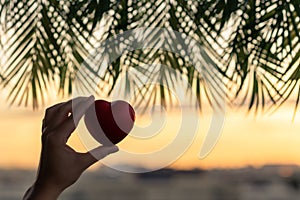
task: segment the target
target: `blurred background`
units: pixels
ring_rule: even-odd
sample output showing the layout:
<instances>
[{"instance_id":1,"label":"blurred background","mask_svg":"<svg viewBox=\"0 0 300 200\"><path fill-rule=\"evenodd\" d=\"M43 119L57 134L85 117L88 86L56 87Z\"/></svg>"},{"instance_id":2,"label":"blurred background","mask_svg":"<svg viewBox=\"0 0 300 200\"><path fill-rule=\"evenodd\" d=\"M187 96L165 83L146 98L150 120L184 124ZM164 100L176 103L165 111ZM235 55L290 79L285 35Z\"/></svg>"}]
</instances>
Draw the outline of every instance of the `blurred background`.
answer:
<instances>
[{"instance_id":1,"label":"blurred background","mask_svg":"<svg viewBox=\"0 0 300 200\"><path fill-rule=\"evenodd\" d=\"M177 0L157 1L90 0L74 1L52 0L46 1L0 0L0 131L0 199L20 199L26 190L34 181L40 150L41 123L46 107L71 98L74 91L90 92L89 84L97 81L96 97L111 100L111 94L116 90L125 96L134 90L135 97L129 101L137 110L143 105L146 109L158 104L168 112L168 120L159 133L162 137L174 132L172 125L180 125L181 115L168 90L160 85L153 86L143 85L142 89L135 91L142 83L141 76L175 87L174 82L178 77L172 72L179 73L189 84L182 90L188 100L189 105L180 109L188 109L189 117L199 117L199 124L197 134L188 150L172 164L157 171L140 174L133 174L116 171L98 163L82 175L81 179L63 194L60 199L190 199L220 200L225 199L273 199L298 199L300 195L299 185L300 181L300 136L299 111L298 107L300 92L300 42L300 4L298 0L283 1L279 0L263 1L252 0L244 1L237 0L185 1ZM104 41L125 31L143 27L158 27L179 32L196 40L202 47L200 70L193 66L187 55L154 49L142 49L126 52L100 73L101 63L91 64L85 61ZM207 157L199 159L199 151L209 128L212 110L218 109L219 98L224 96L226 101L225 121L221 136L216 145ZM75 131L68 143L78 151L87 151ZM126 162L132 167L147 168L159 163L159 159L144 163ZM137 125L151 123L151 116L139 112ZM159 63L165 66L164 70L154 71L149 65L154 63ZM157 42L158 35L154 32L146 36L148 41ZM127 138L118 145L123 148L130 148L131 144ZM107 45L108 52L116 51L117 46ZM158 148L156 143L148 142L148 146ZM176 48L180 52L185 48L179 44ZM75 74L82 68L86 69L83 74ZM131 41L120 40L120 45ZM80 84L74 85L75 80ZM115 87L123 84L122 88Z\"/></svg>"}]
</instances>

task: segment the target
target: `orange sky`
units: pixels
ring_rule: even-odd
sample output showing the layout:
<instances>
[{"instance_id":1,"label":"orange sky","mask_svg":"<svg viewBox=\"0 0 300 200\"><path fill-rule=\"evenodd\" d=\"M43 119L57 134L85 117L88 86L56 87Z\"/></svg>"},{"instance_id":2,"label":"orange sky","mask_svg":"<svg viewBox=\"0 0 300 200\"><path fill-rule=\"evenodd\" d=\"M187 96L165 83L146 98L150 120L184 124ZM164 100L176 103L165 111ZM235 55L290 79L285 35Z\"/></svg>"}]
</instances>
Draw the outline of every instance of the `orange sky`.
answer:
<instances>
[{"instance_id":1,"label":"orange sky","mask_svg":"<svg viewBox=\"0 0 300 200\"><path fill-rule=\"evenodd\" d=\"M228 168L247 166L247 165L260 166L266 164L295 164L300 165L300 129L299 116L292 122L293 107L287 105L271 116L258 116L254 119L253 117L246 116L244 110L236 111L227 108L225 125L221 137L219 141L213 150L206 158L201 160L198 156L200 148L207 130L210 119L210 115L201 115L197 136L188 150L171 166L179 168L192 168L196 167L205 168L213 168L217 167ZM36 168L38 163L40 148L40 133L41 121L43 117L43 110L33 111L29 108L8 108L7 104L2 99L0 102L0 128L1 132L0 149L0 168ZM174 137L170 133L177 132L173 130L176 124L180 123L180 115L175 112L169 115L165 126L159 134L159 140L145 140L143 144L135 143L128 137L118 145L123 149L137 151L151 151L163 147L164 143L168 142L167 138ZM74 133L69 143L81 152L85 150L77 135ZM158 164L159 160L149 161L146 165ZM147 123L140 119L137 124Z\"/></svg>"}]
</instances>

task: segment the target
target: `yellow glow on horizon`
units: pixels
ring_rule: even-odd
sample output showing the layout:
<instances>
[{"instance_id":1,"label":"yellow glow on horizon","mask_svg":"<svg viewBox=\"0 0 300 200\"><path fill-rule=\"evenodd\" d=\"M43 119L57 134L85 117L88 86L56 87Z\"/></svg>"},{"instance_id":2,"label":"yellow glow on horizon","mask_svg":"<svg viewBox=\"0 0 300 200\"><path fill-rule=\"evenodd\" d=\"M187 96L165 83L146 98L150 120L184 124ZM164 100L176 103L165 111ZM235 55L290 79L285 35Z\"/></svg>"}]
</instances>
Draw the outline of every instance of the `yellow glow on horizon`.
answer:
<instances>
[{"instance_id":1,"label":"yellow glow on horizon","mask_svg":"<svg viewBox=\"0 0 300 200\"><path fill-rule=\"evenodd\" d=\"M300 132L299 115L292 123L293 106L287 106L271 116L259 116L254 119L250 117L246 117L244 112L240 111L228 110L226 114L226 119L223 132L217 144L211 153L204 159L200 160L198 157L200 148L209 126L210 116L200 115L200 125L197 136L190 147L184 155L171 165L171 167L178 168L228 168L241 167L250 165L255 166L259 166L267 164L293 164L300 165ZM37 168L40 151L40 133L41 121L44 114L43 110L36 112L31 111L30 108L26 109L10 109L1 107L0 116L0 128L1 132L0 149L0 168ZM118 146L133 151L143 151L148 152L163 147L174 135L170 134L175 131L179 122L179 116L175 113L168 117L162 134L146 140L142 149L137 146L134 138L122 141ZM77 134L73 134L70 139L69 144L79 151L86 151ZM149 119L145 119L145 125ZM158 118L153 120L160 120Z\"/></svg>"}]
</instances>

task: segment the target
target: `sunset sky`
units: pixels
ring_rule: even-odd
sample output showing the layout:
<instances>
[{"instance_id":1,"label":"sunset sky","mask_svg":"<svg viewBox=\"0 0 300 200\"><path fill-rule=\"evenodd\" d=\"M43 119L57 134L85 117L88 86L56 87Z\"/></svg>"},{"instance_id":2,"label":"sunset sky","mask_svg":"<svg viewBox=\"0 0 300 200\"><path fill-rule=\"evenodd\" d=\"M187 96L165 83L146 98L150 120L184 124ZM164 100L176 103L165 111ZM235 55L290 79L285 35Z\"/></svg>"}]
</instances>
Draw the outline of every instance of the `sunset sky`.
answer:
<instances>
[{"instance_id":1,"label":"sunset sky","mask_svg":"<svg viewBox=\"0 0 300 200\"><path fill-rule=\"evenodd\" d=\"M175 162L170 166L177 168L231 168L247 166L261 166L267 164L295 164L300 165L300 132L299 113L293 123L292 118L294 105L286 104L273 115L259 115L255 118L251 115L247 116L244 108L237 109L227 108L224 127L220 139L210 154L205 159L199 159L199 152L200 148L209 126L211 115L203 113L199 115L199 126L197 130L197 135L188 150ZM49 101L45 107L33 112L31 108L9 107L2 94L0 104L0 127L1 131L0 150L0 168L36 168L38 163L40 148L40 129L45 108L62 100L56 99ZM176 133L175 127L180 126L181 114L175 111L168 114L165 124L157 134L157 138L146 139L141 142L136 142L130 137L122 141L118 146L122 149L142 153L154 151L163 147ZM76 149L80 151L85 151L85 148L78 136L76 131L71 138L69 143ZM146 126L150 123L149 118L140 116L137 122L138 127L141 125ZM159 164L159 158L143 163L145 167ZM127 164L142 164L129 160ZM156 118L153 123L160 119ZM191 117L196 115L191 113Z\"/></svg>"},{"instance_id":2,"label":"sunset sky","mask_svg":"<svg viewBox=\"0 0 300 200\"><path fill-rule=\"evenodd\" d=\"M50 98L46 100L45 105L34 111L30 106L26 108L25 107L9 106L9 102L5 100L9 91L20 77L23 71L25 75L27 63L35 61L44 64L39 57L48 59L48 54L54 56L55 60L49 60L50 65L59 63L53 71L53 77L49 75L49 80L54 79L48 83L56 84L60 84L60 78L67 77L68 72L76 77L72 83L83 80L92 82L92 84L86 82L80 86L95 88L112 89L109 87L102 87L101 83L112 82L113 78L117 77L117 81L113 83L115 91L120 82L120 88L130 88L129 84L134 85L129 81L130 76L139 77L137 83L143 85L152 84L156 79L161 81L160 84L165 83L164 87L175 80L178 74L184 76L181 87L186 86L194 82L200 85L199 88L194 84L191 84L194 90L197 88L199 92L204 87L208 90L211 96L223 94L227 91L233 92L227 96L229 97L234 96L241 83L242 86L237 98L242 98L243 91L249 92L247 99L252 93L254 102L263 103L271 100L259 97L261 94L263 97L271 96L275 97L276 102L278 96L286 97L292 84L287 88L286 93L282 94L285 88L281 88L282 84L293 83L295 82L295 90L299 84L296 70L294 76L291 75L299 60L295 53L299 50L299 45L291 45L294 41L299 42L299 37L292 31L284 31L285 26L280 26L273 28L276 31L268 32L269 25L274 24L272 19L273 9L278 9L283 7L275 4L268 8L261 7L262 13L257 12L255 16L259 23L256 24L260 30L252 31L252 28L257 30L257 27L247 25L251 18L244 17L243 9L234 10L238 14L232 18L230 14L227 19L221 20L224 24L218 28L219 32L214 29L206 30L210 25L206 22L212 15L213 22L211 26L219 25L218 17L213 16L213 12L208 12L210 16L205 12L205 18L199 18L199 23L204 25L200 27L198 23L194 23L192 17L188 15L182 6L175 9L175 13L179 14L177 18L182 18L182 23L178 20L179 31L185 33L183 37L173 41L175 33L171 33L167 28L170 38L161 37L157 37L159 32L153 29L153 38L148 32L151 28L142 28L133 33L139 36L138 39L143 39L140 46L140 41L133 37L132 38L137 41L131 43L131 35L128 39L126 34L122 35L119 40L105 40L107 34L105 24L118 24L117 18L110 18L110 12L99 24L94 31L97 36L90 40L86 40L86 44L82 45L82 49L77 51L69 50L74 47L80 49L80 46L73 45L74 42L70 42L73 36L66 33L53 33L55 39L51 39L45 31L45 27L39 31L43 37L39 42L39 37L34 34L35 40L31 39L31 34L26 34L33 32L26 29L28 20L24 22L25 26L18 25L12 26L17 31L9 30L0 30L1 37L0 42L7 45L7 48L4 44L3 52L7 52L7 57L0 51L0 60L1 72L4 71L3 76L9 80L10 75L15 73L12 69L20 64L20 69L17 69L13 79L2 85L7 88L0 90L0 162L0 168L20 168L33 169L37 168L41 146L41 123L44 115L44 111L47 107L65 100L72 97L62 99L56 96L57 87L50 85L49 94L42 93L37 95L39 98L44 95ZM156 168L157 166L178 168L182 169L201 168L209 169L216 168L233 168L249 166L257 167L269 164L285 164L300 165L300 113L298 108L296 116L293 121L295 101L292 94L284 105L273 114L263 114L259 112L255 117L252 111L248 116L247 113L247 108L249 101L243 106L238 107L227 107L224 114L225 120L221 134L218 141L210 153L204 159L199 157L200 151L211 123L212 112L208 103L204 103L204 109L201 114L195 109L184 107L185 115L182 115L182 110L169 110L164 118L157 110L152 117L147 115L137 115L137 120L134 128L130 135L117 145L122 152L128 152L128 154L119 152L108 157L104 161L110 162L116 165L131 165L149 168ZM159 47L170 46L170 49L166 48L160 50L167 50L174 53L163 55L159 60L155 59L154 63L149 64L151 59L143 66L138 70L130 72L132 66L125 63L129 60L124 58L124 62L121 66L128 71L116 67L109 73L103 73L106 71L105 67L108 61L115 61L113 57L122 53L126 54L131 51L147 49L151 48L155 49ZM77 129L71 137L68 144L78 151L86 151L99 145L81 125L80 130ZM168 145L173 143L180 129L185 124L186 138L191 134L193 128L197 128L194 139L185 139L192 144L187 147L186 151L177 145L173 146L166 154L160 154ZM36 53L40 47L44 44L48 45L47 39L52 43L50 40L61 40L57 44L50 48L46 55L42 54L38 57L35 54L32 58L24 60L23 67L21 60L25 59L24 55L34 55L28 50L36 43L34 51ZM289 25L290 18L295 10L295 6L291 4L290 13L282 9L284 18L273 18L277 24L283 24L288 26L288 30L292 29L295 24ZM173 17L165 17L165 21L152 15L155 20L149 19L150 24L159 25L161 22L170 24L161 27L173 27ZM168 71L164 67L173 64L169 58L173 54L182 57L181 61ZM58 19L48 16L49 19L56 20L55 23L62 31L66 27L70 28L64 18ZM69 64L65 60L74 62L71 68L67 70L66 74L60 73L65 70L59 69L61 63L67 63L65 66L69 67ZM156 57L156 55L160 56L160 51L143 51L139 51L143 54L136 54ZM161 76L160 79L151 77L146 74L155 72L158 74L166 70L168 76ZM81 56L86 59L82 63L83 68L82 73L72 74L78 67L77 62L81 63ZM168 99L163 92L165 90L160 90L161 94L153 93L154 99ZM77 40L83 44L86 37L84 33L80 34L75 31L74 34L79 34ZM175 83L174 88L180 90L183 97L187 100L185 91L179 87L180 85ZM200 59L195 68L197 70L189 70L190 64L193 64ZM199 42L195 43L195 39L200 41L204 48L198 52ZM167 4L161 3L159 9L166 7L166 11L170 10ZM220 91L222 84L218 84L224 80L226 88L224 91ZM170 157L174 158L174 162L170 162L167 166L165 163ZM148 98L149 93L144 96L140 95L137 99L140 98L143 100ZM142 155L157 155L144 160ZM285 38L291 39L290 45L286 45ZM194 7L195 9L191 9L192 14L196 10L198 14L202 12ZM192 123L195 118L199 123L197 127ZM91 72L95 69L99 76L94 76ZM189 67L183 67L182 70L176 70L183 64ZM34 77L40 78L45 76L38 73ZM98 77L105 77L99 84L96 80L101 79ZM182 155L174 156L175 152L182 152ZM128 11L129 15L135 16L134 12ZM113 44L118 44L116 53ZM258 8L265 3L254 5ZM129 154L139 155L136 157L130 157ZM262 48L265 43L268 44L266 49ZM21 49L14 51L15 47L22 47ZM32 10L39 6L33 4ZM66 54L68 59L64 59L62 55ZM41 88L46 88L47 83L42 85ZM115 29L114 25L111 30L118 33ZM146 87L142 89L146 91L151 87ZM22 94L15 90L20 98ZM299 23L299 16L294 23ZM174 92L169 87L166 91ZM74 22L76 27L82 25ZM289 66L281 69L286 63ZM92 70L83 67L88 65ZM223 61L216 58L221 58L226 57ZM122 76L129 78L120 80ZM63 51L57 51L56 46ZM27 88L24 83L21 88ZM281 103L281 98L275 103ZM187 142L182 137L182 143ZM192 35L193 41L188 39ZM239 43L243 45L235 45L235 42ZM71 89L75 93L76 87ZM286 80L291 76L290 82ZM170 18L172 23L169 23L168 18ZM227 75L232 80L227 80ZM131 57L135 60L135 54ZM248 10L252 11L251 5ZM102 164L99 162L95 167ZM261 49L259 54L257 48ZM85 58L87 53L91 54ZM21 10L22 5L17 9ZM50 9L48 13L53 13ZM112 12L113 16L117 12ZM28 24L28 28L33 27ZM34 30L38 27L34 25ZM219 65L224 67L214 67ZM277 92L275 88L280 88ZM281 31L285 34L280 35ZM67 86L63 89L68 90ZM89 49L95 49L90 52ZM42 23L41 28L45 25ZM122 58L118 59L123 62ZM50 5L49 8L54 9ZM199 27L199 31L195 31ZM66 46L62 44L66 42ZM138 48L133 44L137 44ZM67 55L71 55L70 59ZM8 65L4 65L7 61ZM230 73L233 71L238 73ZM189 81L185 80L189 77ZM196 82L195 76L198 78ZM201 91L201 95L205 93ZM149 8L150 11L154 8ZM81 75L84 78L80 79ZM244 76L247 77L244 81ZM32 88L35 88L33 83ZM100 67L98 69L93 67ZM224 72L219 74L222 70ZM64 38L62 39L59 34ZM25 42L30 38L27 43ZM161 60L165 61L160 63ZM283 46L281 50L280 46ZM267 89L274 87L273 89ZM184 119L186 120L183 124Z\"/></svg>"}]
</instances>

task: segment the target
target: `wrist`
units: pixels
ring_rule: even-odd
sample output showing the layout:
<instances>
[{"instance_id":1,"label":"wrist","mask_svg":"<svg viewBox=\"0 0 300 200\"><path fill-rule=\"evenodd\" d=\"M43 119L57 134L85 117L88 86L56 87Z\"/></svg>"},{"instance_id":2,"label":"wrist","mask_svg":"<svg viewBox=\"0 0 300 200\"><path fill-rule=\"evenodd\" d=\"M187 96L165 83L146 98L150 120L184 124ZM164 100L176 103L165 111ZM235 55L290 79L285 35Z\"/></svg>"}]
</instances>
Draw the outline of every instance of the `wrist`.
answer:
<instances>
[{"instance_id":1,"label":"wrist","mask_svg":"<svg viewBox=\"0 0 300 200\"><path fill-rule=\"evenodd\" d=\"M63 190L58 188L56 185L48 183L45 183L40 181L36 181L32 187L31 187L27 193L26 198L23 200L56 200L62 192Z\"/></svg>"}]
</instances>

